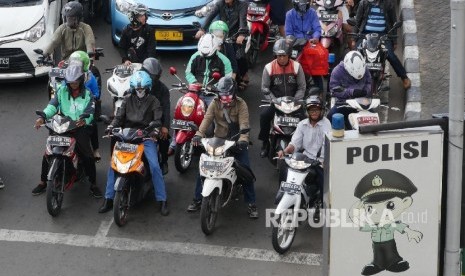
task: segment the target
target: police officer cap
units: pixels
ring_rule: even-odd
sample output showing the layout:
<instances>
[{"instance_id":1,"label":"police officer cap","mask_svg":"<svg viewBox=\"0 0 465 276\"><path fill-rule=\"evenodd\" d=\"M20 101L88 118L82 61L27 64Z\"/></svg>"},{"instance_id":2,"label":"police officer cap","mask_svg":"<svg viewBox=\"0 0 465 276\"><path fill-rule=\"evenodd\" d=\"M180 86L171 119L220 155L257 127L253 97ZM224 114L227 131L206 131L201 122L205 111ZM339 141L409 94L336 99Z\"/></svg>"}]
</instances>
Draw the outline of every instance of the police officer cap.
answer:
<instances>
[{"instance_id":1,"label":"police officer cap","mask_svg":"<svg viewBox=\"0 0 465 276\"><path fill-rule=\"evenodd\" d=\"M365 202L372 202L372 203L384 201L391 198L396 197L404 198L411 195L417 191L416 187L408 177L398 172L388 169L379 169L369 173L362 178L356 187L353 195Z\"/></svg>"}]
</instances>

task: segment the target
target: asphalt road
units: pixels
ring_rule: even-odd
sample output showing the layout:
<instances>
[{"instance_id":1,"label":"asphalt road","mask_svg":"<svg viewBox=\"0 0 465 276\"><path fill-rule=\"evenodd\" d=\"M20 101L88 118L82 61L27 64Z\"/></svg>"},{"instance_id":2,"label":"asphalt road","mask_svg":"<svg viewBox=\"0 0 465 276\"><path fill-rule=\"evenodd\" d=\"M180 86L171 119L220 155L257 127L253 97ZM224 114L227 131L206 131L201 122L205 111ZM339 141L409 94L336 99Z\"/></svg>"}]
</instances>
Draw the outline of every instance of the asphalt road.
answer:
<instances>
[{"instance_id":1,"label":"asphalt road","mask_svg":"<svg viewBox=\"0 0 465 276\"><path fill-rule=\"evenodd\" d=\"M253 146L249 150L252 167L257 177L256 190L260 219L251 221L246 214L246 205L241 201L235 202L220 211L216 233L207 237L201 231L198 213L191 214L185 211L193 196L197 161L187 173L181 175L175 169L172 158L169 162L170 172L165 178L171 214L165 218L161 216L154 201L147 200L140 206L131 210L129 223L121 229L112 222L112 213L98 215L97 211L103 201L88 196L88 185L79 183L65 194L63 210L59 217L53 219L46 211L45 195L32 196L31 191L39 181L40 163L47 135L46 129L34 130L33 126L36 116L34 111L47 105L46 79L31 80L23 83L2 83L0 94L0 175L4 178L6 186L0 193L0 275L122 275L126 274L147 275L321 275L322 229L312 229L308 226L300 227L290 253L282 257L274 252L271 243L271 228L265 227L265 208L273 208L277 177L277 173L267 160L259 158L260 144L257 138L259 127L258 123L259 105L261 94L259 88L262 69L271 58L271 49L266 53L259 56L259 64L250 72L251 80L250 85L246 92L240 94L249 104ZM110 26L102 21L93 26L97 41L97 46L105 48L105 56L97 64L101 71L120 63L120 58L110 39ZM162 80L168 85L176 81L167 73L169 66L175 66L182 73L192 52L160 52L159 57L165 70ZM109 165L109 142L102 139L100 149L103 159L97 166L98 185L104 191L106 180L106 171ZM112 108L108 91L102 91L103 113L109 114ZM173 93L171 97L172 107L181 94ZM109 75L103 75L104 85ZM99 125L101 135L105 126Z\"/></svg>"}]
</instances>

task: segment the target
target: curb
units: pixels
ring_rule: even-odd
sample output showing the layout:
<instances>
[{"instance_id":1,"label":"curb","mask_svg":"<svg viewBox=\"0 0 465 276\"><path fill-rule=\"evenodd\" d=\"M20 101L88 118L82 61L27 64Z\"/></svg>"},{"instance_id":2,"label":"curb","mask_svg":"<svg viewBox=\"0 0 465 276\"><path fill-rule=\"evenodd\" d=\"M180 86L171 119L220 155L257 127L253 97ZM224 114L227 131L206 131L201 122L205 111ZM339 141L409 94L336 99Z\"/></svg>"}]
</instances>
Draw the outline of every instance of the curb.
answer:
<instances>
[{"instance_id":1,"label":"curb","mask_svg":"<svg viewBox=\"0 0 465 276\"><path fill-rule=\"evenodd\" d=\"M418 120L421 116L421 88L420 67L419 52L417 34L417 29L415 17L414 0L400 0L400 16L403 23L402 27L403 53L403 61L407 74L411 81L411 88L406 91L405 98L404 121Z\"/></svg>"}]
</instances>

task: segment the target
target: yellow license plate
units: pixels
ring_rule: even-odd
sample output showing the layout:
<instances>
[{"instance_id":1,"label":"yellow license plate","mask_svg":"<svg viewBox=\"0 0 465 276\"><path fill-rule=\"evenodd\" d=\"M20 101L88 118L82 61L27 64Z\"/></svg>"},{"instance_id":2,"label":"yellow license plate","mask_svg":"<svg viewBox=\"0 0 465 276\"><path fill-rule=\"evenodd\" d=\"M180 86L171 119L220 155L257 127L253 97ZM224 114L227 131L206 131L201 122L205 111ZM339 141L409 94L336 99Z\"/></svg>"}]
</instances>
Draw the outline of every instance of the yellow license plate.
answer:
<instances>
[{"instance_id":1,"label":"yellow license plate","mask_svg":"<svg viewBox=\"0 0 465 276\"><path fill-rule=\"evenodd\" d=\"M171 30L157 30L155 33L155 39L158 41L182 41L183 39L183 33L179 31Z\"/></svg>"}]
</instances>

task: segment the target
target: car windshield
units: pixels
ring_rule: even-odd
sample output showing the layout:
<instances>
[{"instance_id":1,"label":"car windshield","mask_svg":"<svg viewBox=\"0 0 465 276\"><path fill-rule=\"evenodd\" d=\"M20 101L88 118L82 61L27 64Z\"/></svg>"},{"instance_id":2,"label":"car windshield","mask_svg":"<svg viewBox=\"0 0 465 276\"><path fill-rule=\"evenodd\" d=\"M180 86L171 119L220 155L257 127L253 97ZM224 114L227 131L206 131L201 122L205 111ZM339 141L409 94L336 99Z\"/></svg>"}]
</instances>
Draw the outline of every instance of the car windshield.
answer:
<instances>
[{"instance_id":1,"label":"car windshield","mask_svg":"<svg viewBox=\"0 0 465 276\"><path fill-rule=\"evenodd\" d=\"M32 6L41 4L44 0L0 0L0 6L4 7L6 6L13 7L28 6Z\"/></svg>"}]
</instances>

